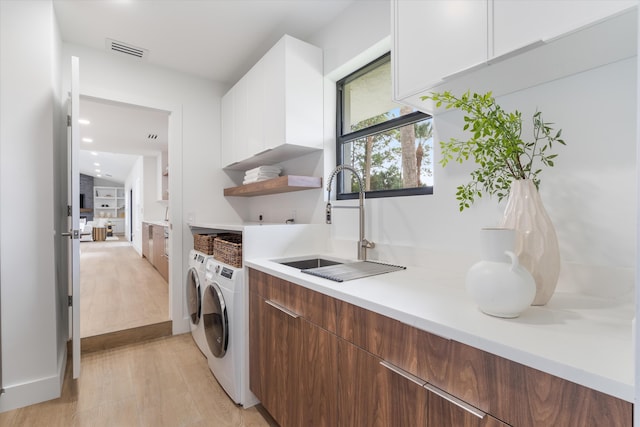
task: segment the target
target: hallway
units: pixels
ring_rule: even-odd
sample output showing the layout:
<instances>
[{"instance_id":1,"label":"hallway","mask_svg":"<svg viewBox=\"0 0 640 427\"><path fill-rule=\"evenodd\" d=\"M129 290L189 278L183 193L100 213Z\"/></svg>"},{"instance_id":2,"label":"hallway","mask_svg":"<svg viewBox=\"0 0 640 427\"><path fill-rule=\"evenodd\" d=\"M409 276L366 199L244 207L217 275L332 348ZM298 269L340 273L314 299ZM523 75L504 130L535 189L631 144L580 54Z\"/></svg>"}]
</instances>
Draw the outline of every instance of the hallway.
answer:
<instances>
[{"instance_id":1,"label":"hallway","mask_svg":"<svg viewBox=\"0 0 640 427\"><path fill-rule=\"evenodd\" d=\"M168 284L146 259L141 257L123 237L119 236L119 240L110 240L99 242L81 242L80 248L81 306L81 338L88 337L135 327L163 322L169 320Z\"/></svg>"}]
</instances>

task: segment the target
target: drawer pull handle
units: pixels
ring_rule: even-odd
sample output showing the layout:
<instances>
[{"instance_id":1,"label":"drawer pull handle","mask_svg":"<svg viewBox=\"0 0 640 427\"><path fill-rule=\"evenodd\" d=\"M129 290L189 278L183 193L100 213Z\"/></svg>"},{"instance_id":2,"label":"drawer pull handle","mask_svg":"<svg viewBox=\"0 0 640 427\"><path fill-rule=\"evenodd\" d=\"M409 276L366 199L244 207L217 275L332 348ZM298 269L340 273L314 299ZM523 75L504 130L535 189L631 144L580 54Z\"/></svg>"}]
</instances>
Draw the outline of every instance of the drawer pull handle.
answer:
<instances>
[{"instance_id":1,"label":"drawer pull handle","mask_svg":"<svg viewBox=\"0 0 640 427\"><path fill-rule=\"evenodd\" d=\"M410 381L411 381L421 387L424 387L427 383L423 380L404 370L386 361L380 361L380 365L381 365L395 373Z\"/></svg>"},{"instance_id":2,"label":"drawer pull handle","mask_svg":"<svg viewBox=\"0 0 640 427\"><path fill-rule=\"evenodd\" d=\"M289 316L295 319L296 319L300 316L299 315L269 300L265 300L265 303L284 313Z\"/></svg>"},{"instance_id":3,"label":"drawer pull handle","mask_svg":"<svg viewBox=\"0 0 640 427\"><path fill-rule=\"evenodd\" d=\"M481 419L483 419L486 415L486 413L480 410L456 397L428 383L423 386L430 391L453 404L470 413Z\"/></svg>"}]
</instances>

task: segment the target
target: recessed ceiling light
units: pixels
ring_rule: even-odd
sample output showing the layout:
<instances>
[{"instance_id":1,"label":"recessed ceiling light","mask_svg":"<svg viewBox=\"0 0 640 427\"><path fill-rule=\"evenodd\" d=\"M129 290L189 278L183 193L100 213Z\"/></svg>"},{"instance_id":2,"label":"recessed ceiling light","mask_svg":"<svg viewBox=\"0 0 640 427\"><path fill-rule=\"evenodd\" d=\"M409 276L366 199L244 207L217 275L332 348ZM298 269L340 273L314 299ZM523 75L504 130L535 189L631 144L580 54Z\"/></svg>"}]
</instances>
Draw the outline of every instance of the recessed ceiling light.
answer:
<instances>
[{"instance_id":1,"label":"recessed ceiling light","mask_svg":"<svg viewBox=\"0 0 640 427\"><path fill-rule=\"evenodd\" d=\"M97 152L93 151L90 153L95 156L99 155L98 154Z\"/></svg>"},{"instance_id":2,"label":"recessed ceiling light","mask_svg":"<svg viewBox=\"0 0 640 427\"><path fill-rule=\"evenodd\" d=\"M99 173L102 171L99 169L95 169L95 172Z\"/></svg>"},{"instance_id":3,"label":"recessed ceiling light","mask_svg":"<svg viewBox=\"0 0 640 427\"><path fill-rule=\"evenodd\" d=\"M88 143L92 143L93 141L93 139L89 138L82 138L82 141Z\"/></svg>"},{"instance_id":4,"label":"recessed ceiling light","mask_svg":"<svg viewBox=\"0 0 640 427\"><path fill-rule=\"evenodd\" d=\"M101 177L101 174L97 174L96 177Z\"/></svg>"},{"instance_id":5,"label":"recessed ceiling light","mask_svg":"<svg viewBox=\"0 0 640 427\"><path fill-rule=\"evenodd\" d=\"M100 166L100 163L96 163L98 162L94 163L94 166Z\"/></svg>"},{"instance_id":6,"label":"recessed ceiling light","mask_svg":"<svg viewBox=\"0 0 640 427\"><path fill-rule=\"evenodd\" d=\"M84 125L89 125L91 122L89 120L85 119L79 119L78 122L79 124Z\"/></svg>"}]
</instances>

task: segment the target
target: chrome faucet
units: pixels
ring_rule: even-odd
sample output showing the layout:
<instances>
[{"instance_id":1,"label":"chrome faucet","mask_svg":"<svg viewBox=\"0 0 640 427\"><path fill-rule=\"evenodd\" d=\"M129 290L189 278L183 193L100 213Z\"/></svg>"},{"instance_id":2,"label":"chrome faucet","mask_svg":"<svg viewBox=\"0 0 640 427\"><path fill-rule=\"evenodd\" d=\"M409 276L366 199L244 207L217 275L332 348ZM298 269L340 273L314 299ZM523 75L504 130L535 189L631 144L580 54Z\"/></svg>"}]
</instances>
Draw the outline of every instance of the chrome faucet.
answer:
<instances>
[{"instance_id":1,"label":"chrome faucet","mask_svg":"<svg viewBox=\"0 0 640 427\"><path fill-rule=\"evenodd\" d=\"M358 182L359 188L359 229L358 256L358 260L366 261L367 257L366 248L375 248L375 243L368 241L364 236L365 221L364 206L364 195L365 197L363 182L357 171L349 165L345 165L344 164L336 167L329 175L327 189L328 195L326 207L326 223L331 225L332 206L330 202L330 198L332 182L335 176L340 172L346 169L352 172L355 176Z\"/></svg>"}]
</instances>

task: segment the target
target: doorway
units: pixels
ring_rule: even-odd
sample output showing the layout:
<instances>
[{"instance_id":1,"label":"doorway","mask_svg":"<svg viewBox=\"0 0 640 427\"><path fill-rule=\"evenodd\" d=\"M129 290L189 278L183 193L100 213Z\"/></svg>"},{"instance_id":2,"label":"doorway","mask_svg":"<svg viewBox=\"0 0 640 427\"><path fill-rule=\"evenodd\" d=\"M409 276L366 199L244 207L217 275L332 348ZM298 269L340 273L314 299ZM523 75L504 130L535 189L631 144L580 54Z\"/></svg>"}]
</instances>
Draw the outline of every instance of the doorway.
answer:
<instances>
[{"instance_id":1,"label":"doorway","mask_svg":"<svg viewBox=\"0 0 640 427\"><path fill-rule=\"evenodd\" d=\"M141 221L163 220L167 201L158 201L159 159L168 154L168 112L141 106L86 96L80 96L81 137L80 162L80 173L93 177L94 184L90 194L93 198L93 227L108 224L114 232L104 240L92 239L81 244L80 270L81 339L170 321L169 285L141 254ZM117 195L112 207L108 198L98 198L97 188L112 188ZM90 201L85 193L85 206Z\"/></svg>"}]
</instances>

